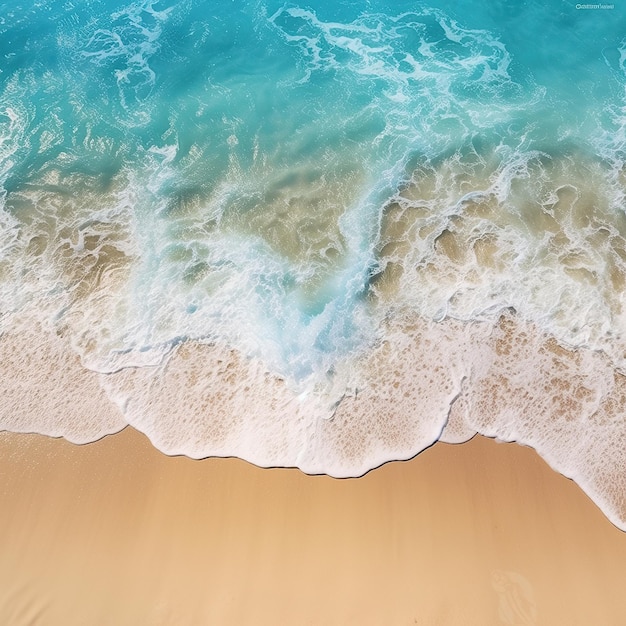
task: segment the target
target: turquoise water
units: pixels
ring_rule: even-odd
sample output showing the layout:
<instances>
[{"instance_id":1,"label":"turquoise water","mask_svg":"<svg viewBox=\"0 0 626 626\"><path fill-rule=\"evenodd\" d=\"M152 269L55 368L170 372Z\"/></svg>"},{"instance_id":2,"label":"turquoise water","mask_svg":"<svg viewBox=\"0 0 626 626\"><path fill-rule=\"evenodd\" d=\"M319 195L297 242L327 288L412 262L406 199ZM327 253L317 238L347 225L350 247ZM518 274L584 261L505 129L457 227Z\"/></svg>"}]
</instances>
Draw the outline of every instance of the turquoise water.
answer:
<instances>
[{"instance_id":1,"label":"turquoise water","mask_svg":"<svg viewBox=\"0 0 626 626\"><path fill-rule=\"evenodd\" d=\"M624 168L626 145L626 13L617 5L583 5L570 2L352 2L195 1L85 2L4 2L0 8L0 288L4 329L32 319L64 337L86 368L107 375L130 368L163 367L169 355L188 342L224 346L258 363L302 399L321 393L335 409L347 394L356 397L355 366L387 341L388 325L415 317L436 325L446 320L495 325L506 310L570 349L587 349L604 356L614 372L626 371ZM357 470L381 460L376 454Z\"/></svg>"}]
</instances>

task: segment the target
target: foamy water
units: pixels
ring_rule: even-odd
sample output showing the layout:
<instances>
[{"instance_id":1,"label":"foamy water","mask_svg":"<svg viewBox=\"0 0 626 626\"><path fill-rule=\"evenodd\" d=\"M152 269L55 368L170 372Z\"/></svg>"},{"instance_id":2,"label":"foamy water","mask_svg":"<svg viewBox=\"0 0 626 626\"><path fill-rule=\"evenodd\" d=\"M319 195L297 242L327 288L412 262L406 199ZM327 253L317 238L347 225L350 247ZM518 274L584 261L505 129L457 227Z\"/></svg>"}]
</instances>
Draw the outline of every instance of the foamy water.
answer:
<instances>
[{"instance_id":1,"label":"foamy water","mask_svg":"<svg viewBox=\"0 0 626 626\"><path fill-rule=\"evenodd\" d=\"M203 2L102 2L77 7L43 2L31 10L11 5L0 8L0 50L5 58L0 77L0 314L3 398L0 428L92 441L132 423L166 453L196 457L236 455L263 466L284 465L340 476L357 476L388 460L409 458L439 439L460 443L477 433L534 446L554 468L577 481L619 527L626 528L626 358L625 279L626 21L621 10L578 10L568 3L450 7L398 2L287 4L269 1L209 7Z\"/></svg>"}]
</instances>

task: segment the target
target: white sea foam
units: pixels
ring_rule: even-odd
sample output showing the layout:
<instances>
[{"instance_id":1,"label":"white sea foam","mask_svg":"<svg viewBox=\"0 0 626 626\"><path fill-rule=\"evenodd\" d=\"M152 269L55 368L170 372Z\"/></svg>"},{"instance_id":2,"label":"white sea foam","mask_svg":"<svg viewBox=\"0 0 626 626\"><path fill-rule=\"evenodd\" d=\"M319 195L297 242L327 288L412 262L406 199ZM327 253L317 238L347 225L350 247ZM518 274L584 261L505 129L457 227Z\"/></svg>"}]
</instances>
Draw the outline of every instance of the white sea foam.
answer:
<instances>
[{"instance_id":1,"label":"white sea foam","mask_svg":"<svg viewBox=\"0 0 626 626\"><path fill-rule=\"evenodd\" d=\"M456 155L437 168L425 168L416 172L413 183L390 203L378 246L382 267L396 266L399 277L393 305L399 300L433 320L445 315L467 320L479 319L512 306L526 319L531 319L566 345L600 349L609 355L617 368L623 368L625 345L622 333L623 291L615 288L624 279L624 216L614 212L610 203L612 170L597 163L582 165L575 159L559 159L531 152L515 154L513 159L496 148L494 158Z\"/></svg>"},{"instance_id":2,"label":"white sea foam","mask_svg":"<svg viewBox=\"0 0 626 626\"><path fill-rule=\"evenodd\" d=\"M21 319L11 324L11 329L0 334L0 360L2 364L2 374L0 378L0 429L15 432L35 432L56 437L63 437L75 443L84 443L93 441L124 428L127 424L122 415L107 398L99 383L97 374L83 367L78 356L72 349L67 337L62 337L52 328L39 324L37 317L28 319L23 311Z\"/></svg>"},{"instance_id":3,"label":"white sea foam","mask_svg":"<svg viewBox=\"0 0 626 626\"><path fill-rule=\"evenodd\" d=\"M492 127L509 119L515 106L512 95L520 90L507 73L510 57L504 45L488 31L465 29L439 11L425 8L420 12L409 12L394 16L369 14L350 23L323 22L313 11L292 7L283 7L269 18L289 43L300 47L305 74L301 81L307 81L315 73L350 72L351 78L361 77L364 82L382 81L386 86L384 93L399 106L385 111L386 124L395 130L402 128L410 141L428 152L434 152L441 141L457 141L465 135L459 135L459 129ZM490 94L490 105L487 112L483 106L476 107L475 90ZM463 94L467 81L471 81L474 91L471 96ZM530 103L526 94L523 104L527 109ZM507 100L501 97L502 92L507 94Z\"/></svg>"},{"instance_id":4,"label":"white sea foam","mask_svg":"<svg viewBox=\"0 0 626 626\"><path fill-rule=\"evenodd\" d=\"M506 317L494 329L488 348L489 355L477 363L471 382L463 390L463 402L456 415L452 432L475 430L489 436L531 445L558 471L574 479L594 500L617 527L626 528L626 477L623 470L625 462L624 442L626 438L626 379L615 372L609 360L601 352L586 350L570 351L562 348L532 325L517 323L514 319Z\"/></svg>"},{"instance_id":5,"label":"white sea foam","mask_svg":"<svg viewBox=\"0 0 626 626\"><path fill-rule=\"evenodd\" d=\"M20 432L37 431L83 443L120 429L127 421L147 434L158 448L169 454L184 454L194 457L238 455L262 466L296 466L310 473L328 473L335 476L355 476L389 460L410 458L438 439L460 443L476 433L533 446L557 470L576 480L617 526L626 527L624 460L626 384L602 352L564 349L534 325L506 313L495 326L491 322L429 322L407 311L386 321L378 346L355 361L339 362L327 380L305 394L298 394L257 359L249 359L222 344L181 343L157 366L123 368L116 373L96 375L82 367L64 339L48 328L35 331L32 323L3 334L0 344L7 369L1 427ZM97 379L117 409L108 404L96 385Z\"/></svg>"},{"instance_id":6,"label":"white sea foam","mask_svg":"<svg viewBox=\"0 0 626 626\"><path fill-rule=\"evenodd\" d=\"M458 365L448 360L450 347L442 328L417 322L414 336L392 330L376 350L353 363L339 362L330 379L302 395L290 390L283 380L270 374L261 361L243 359L238 353L217 345L188 344L179 347L160 367L126 370L102 378L102 383L131 424L148 434L159 448L169 453L182 453L195 457L238 454L262 466L293 465L313 474L323 472L338 476L355 476L391 459L410 457L436 440L446 420L449 407L460 390L461 372Z\"/></svg>"},{"instance_id":7,"label":"white sea foam","mask_svg":"<svg viewBox=\"0 0 626 626\"><path fill-rule=\"evenodd\" d=\"M116 81L121 104L135 123L149 123L151 119L150 113L136 106L140 104L145 105L156 84L156 75L151 66L151 59L160 49L160 38L163 28L163 23L167 21L173 8L158 10L153 7L159 2L155 0L146 0L132 3L123 9L110 15L110 28L99 28L92 32L82 51L82 55L101 67L109 68Z\"/></svg>"}]
</instances>

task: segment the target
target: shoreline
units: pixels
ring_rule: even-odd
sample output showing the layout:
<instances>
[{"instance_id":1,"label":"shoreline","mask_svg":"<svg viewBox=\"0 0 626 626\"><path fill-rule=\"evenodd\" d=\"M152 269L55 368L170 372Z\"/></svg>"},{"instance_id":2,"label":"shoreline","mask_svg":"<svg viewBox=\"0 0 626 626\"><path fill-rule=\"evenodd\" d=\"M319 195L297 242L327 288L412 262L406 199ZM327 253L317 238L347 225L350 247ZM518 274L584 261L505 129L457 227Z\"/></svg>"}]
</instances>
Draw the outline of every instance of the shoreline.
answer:
<instances>
[{"instance_id":1,"label":"shoreline","mask_svg":"<svg viewBox=\"0 0 626 626\"><path fill-rule=\"evenodd\" d=\"M4 623L81 624L278 624L486 624L617 623L626 616L626 599L620 593L620 576L626 557L626 534L613 525L574 482L551 470L530 447L498 443L479 436L464 444L436 444L409 461L388 463L356 479L306 475L295 469L261 469L238 459L193 459L167 456L154 449L145 437L130 427L96 442L79 446L38 435L0 433L0 593L0 617Z\"/></svg>"},{"instance_id":2,"label":"shoreline","mask_svg":"<svg viewBox=\"0 0 626 626\"><path fill-rule=\"evenodd\" d=\"M0 343L6 374L0 385L8 400L0 410L0 428L11 432L61 436L75 443L88 443L121 430L128 424L147 435L156 448L170 457L182 454L192 459L239 458L262 468L295 467L309 475L325 474L335 477L357 477L394 460L411 459L440 440L452 443L467 441L474 433L531 447L556 471L574 480L618 528L626 529L624 452L619 443L624 437L623 409L626 396L626 378L614 370L603 354L584 349L567 350L535 326L512 315L502 315L494 325L453 321L434 323L418 318L388 324L384 340L352 365L342 362L330 389L302 397L257 358L248 358L228 346L191 340L177 345L159 367L127 367L106 375L86 368L66 338L38 326L4 334ZM343 391L342 397L329 408L330 401Z\"/></svg>"}]
</instances>

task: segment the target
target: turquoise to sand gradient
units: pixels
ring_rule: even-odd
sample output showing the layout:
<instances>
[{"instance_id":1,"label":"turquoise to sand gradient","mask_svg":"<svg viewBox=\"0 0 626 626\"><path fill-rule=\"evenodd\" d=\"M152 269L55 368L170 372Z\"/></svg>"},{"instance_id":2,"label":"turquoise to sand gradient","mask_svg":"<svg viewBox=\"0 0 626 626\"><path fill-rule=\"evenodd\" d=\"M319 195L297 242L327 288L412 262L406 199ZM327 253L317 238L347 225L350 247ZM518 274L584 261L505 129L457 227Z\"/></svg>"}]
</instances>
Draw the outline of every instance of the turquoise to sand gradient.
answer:
<instances>
[{"instance_id":1,"label":"turquoise to sand gradient","mask_svg":"<svg viewBox=\"0 0 626 626\"><path fill-rule=\"evenodd\" d=\"M625 299L626 14L619 5L588 5L557 1L415 2L381 0L295 3L267 1L19 2L8 0L0 8L0 323L6 335L35 331L61 338L117 406L121 416L148 433L159 448L193 455L238 454L261 464L295 464L307 470L356 475L390 458L406 458L436 440L452 414L457 420L455 440L479 432L532 444L560 470L580 481L615 521L622 519L615 495L599 494L606 480L619 492L626 480L619 470L626 406L621 373L626 372ZM189 391L204 376L203 394L214 394L207 406L156 408L170 361L194 344L235 358L231 379L221 359L206 361L184 379ZM402 406L403 422L345 431L338 449L315 438L343 411L367 422L370 392L378 415L397 403L408 376L425 381ZM505 318L539 337L535 356L512 351L508 362L502 350L480 351L505 329ZM518 408L504 416L486 415L486 380L498 373L508 380L508 402ZM229 410L238 436L205 439L199 424L213 420ZM259 399L266 426L233 396L273 394L287 394L281 406ZM549 358L567 360L538 396L536 372L551 372L544 345L554 346ZM426 380L435 363L451 381L438 397L427 395L439 383ZM573 398L567 425L554 425L560 414L551 397ZM0 421L6 429L47 431L39 422ZM77 420L53 433L81 440ZM359 452L344 453L349 437L368 439ZM233 388L223 408L215 382ZM613 464L598 473L592 450ZM277 426L275 422L297 413L298 426ZM120 376L151 377L151 382L115 382ZM429 405L433 418L417 437L415 423L426 420ZM573 452L580 433L590 434Z\"/></svg>"}]
</instances>

